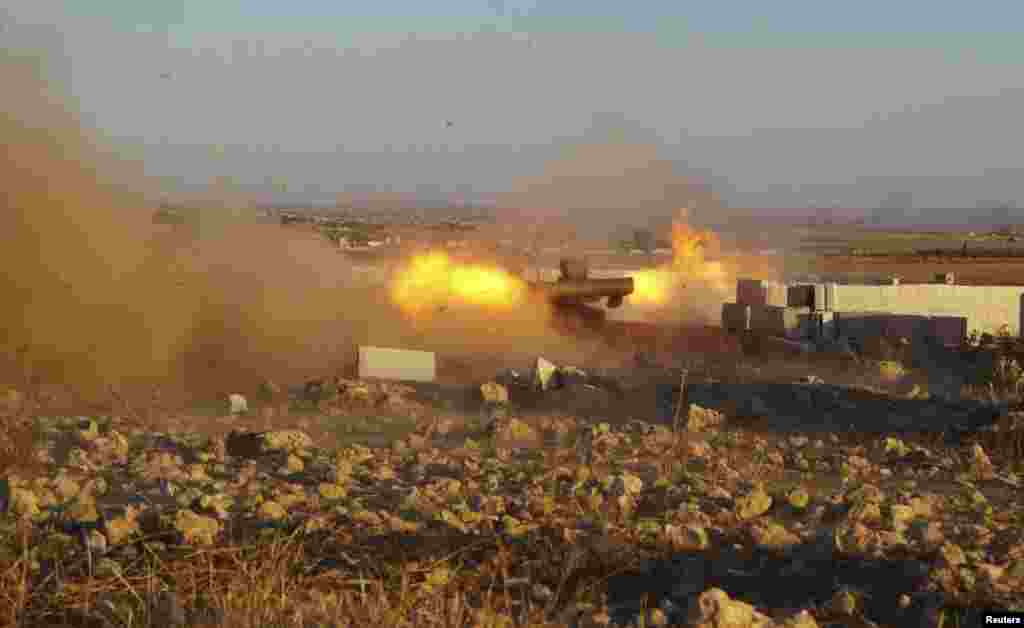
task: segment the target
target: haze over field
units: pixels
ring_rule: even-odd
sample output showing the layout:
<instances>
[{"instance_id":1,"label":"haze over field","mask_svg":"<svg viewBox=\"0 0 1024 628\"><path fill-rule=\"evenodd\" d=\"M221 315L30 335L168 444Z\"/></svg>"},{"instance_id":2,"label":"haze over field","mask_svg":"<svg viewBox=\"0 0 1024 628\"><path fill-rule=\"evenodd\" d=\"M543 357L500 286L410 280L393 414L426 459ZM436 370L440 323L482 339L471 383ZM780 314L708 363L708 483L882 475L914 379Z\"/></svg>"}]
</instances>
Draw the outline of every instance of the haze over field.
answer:
<instances>
[{"instance_id":1,"label":"haze over field","mask_svg":"<svg viewBox=\"0 0 1024 628\"><path fill-rule=\"evenodd\" d=\"M432 198L459 196L497 199L511 207L576 209L606 226L618 223L624 209L635 219L666 216L685 203L722 222L721 204L742 209L873 208L902 193L891 212L906 221L946 222L955 215L917 215L912 208L961 208L1019 202L1021 170L1022 43L1009 26L1021 23L1019 3L990 2L983 12L963 3L859 3L846 8L801 1L768 8L754 3L681 9L659 2L636 5L550 1L433 3L428 11L410 2L363 3L307 1L284 4L259 2L75 3L16 0L3 12L3 46L47 51L49 75L73 96L84 121L117 142L118 153L142 158L161 195L307 200L385 192Z\"/></svg>"}]
</instances>

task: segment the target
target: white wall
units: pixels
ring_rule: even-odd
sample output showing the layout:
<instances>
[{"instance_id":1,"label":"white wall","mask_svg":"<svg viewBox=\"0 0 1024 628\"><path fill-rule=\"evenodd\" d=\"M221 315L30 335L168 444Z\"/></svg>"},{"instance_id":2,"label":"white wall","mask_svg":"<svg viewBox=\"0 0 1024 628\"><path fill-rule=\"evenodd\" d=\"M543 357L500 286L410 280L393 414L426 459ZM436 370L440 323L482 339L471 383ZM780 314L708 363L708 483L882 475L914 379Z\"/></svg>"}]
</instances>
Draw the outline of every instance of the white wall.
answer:
<instances>
[{"instance_id":1,"label":"white wall","mask_svg":"<svg viewBox=\"0 0 1024 628\"><path fill-rule=\"evenodd\" d=\"M963 316L967 318L968 333L976 329L982 332L995 333L1004 323L1012 335L1019 335L1021 328L1022 301L1024 297L1024 287L1004 286L975 286L928 284L906 284L894 286L872 286L827 284L829 310L838 311L882 311L898 314L943 315Z\"/></svg>"}]
</instances>

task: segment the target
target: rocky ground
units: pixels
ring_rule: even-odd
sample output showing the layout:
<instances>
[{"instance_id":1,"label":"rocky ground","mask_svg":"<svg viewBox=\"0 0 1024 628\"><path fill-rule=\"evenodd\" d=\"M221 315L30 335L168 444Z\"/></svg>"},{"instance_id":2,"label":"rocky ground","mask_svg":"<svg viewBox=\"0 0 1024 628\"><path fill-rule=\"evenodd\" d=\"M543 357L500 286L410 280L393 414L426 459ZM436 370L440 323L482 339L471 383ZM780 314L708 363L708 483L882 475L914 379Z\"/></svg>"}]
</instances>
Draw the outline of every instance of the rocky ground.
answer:
<instances>
[{"instance_id":1,"label":"rocky ground","mask_svg":"<svg viewBox=\"0 0 1024 628\"><path fill-rule=\"evenodd\" d=\"M916 416L933 426L969 423L976 409L815 381L744 383L692 381L678 434L671 431L678 395L670 384L616 385L614 374L568 374L556 390L533 392L507 372L473 394L446 397L431 389L342 380L285 396L274 388L251 407L166 418L161 425L138 425L118 417L39 416L32 421L31 439L7 445L8 461L21 447L22 461L0 479L0 610L21 626L359 626L683 626L702 627L925 626L972 625L983 608L1024 610L1024 515L1019 486L1020 461L916 435ZM596 394L580 413L556 413L544 400L566 401ZM652 399L629 417L601 417L600 408L625 407L640 397ZM887 430L884 413L903 418Z\"/></svg>"}]
</instances>

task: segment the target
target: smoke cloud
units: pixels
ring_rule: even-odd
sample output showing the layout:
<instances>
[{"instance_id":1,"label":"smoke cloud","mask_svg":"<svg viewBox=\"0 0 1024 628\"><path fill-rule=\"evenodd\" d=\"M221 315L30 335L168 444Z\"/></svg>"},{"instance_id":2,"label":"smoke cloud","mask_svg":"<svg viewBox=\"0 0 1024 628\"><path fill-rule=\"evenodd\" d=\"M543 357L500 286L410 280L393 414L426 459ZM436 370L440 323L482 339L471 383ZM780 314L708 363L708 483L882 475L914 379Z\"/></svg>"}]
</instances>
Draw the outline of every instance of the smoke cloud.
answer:
<instances>
[{"instance_id":1,"label":"smoke cloud","mask_svg":"<svg viewBox=\"0 0 1024 628\"><path fill-rule=\"evenodd\" d=\"M315 234L245 220L223 208L205 207L186 225L157 224L145 190L149 184L139 163L116 158L116 147L104 146L100 134L85 129L57 85L48 83L39 63L7 56L0 63L0 81L5 87L5 114L0 120L0 133L4 138L0 177L4 181L0 203L0 342L6 362L0 376L14 382L28 370L46 381L67 384L84 400L102 400L111 385L123 390L169 387L192 396L251 389L259 379L292 380L349 366L360 343L440 351L443 355L490 354L523 359L544 352L558 359L582 359L596 347L585 347L550 332L546 308L524 308L502 313L458 308L413 321L406 318L390 303L386 283L364 279L337 249Z\"/></svg>"}]
</instances>

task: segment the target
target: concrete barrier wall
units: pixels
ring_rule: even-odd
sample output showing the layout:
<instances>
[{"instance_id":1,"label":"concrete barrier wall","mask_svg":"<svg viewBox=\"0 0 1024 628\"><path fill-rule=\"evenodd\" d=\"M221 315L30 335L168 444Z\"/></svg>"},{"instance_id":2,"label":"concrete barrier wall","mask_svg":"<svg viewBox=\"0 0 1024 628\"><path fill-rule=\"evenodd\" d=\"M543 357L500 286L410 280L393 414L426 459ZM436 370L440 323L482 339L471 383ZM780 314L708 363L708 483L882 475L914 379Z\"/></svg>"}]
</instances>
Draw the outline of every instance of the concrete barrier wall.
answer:
<instances>
[{"instance_id":1,"label":"concrete barrier wall","mask_svg":"<svg viewBox=\"0 0 1024 628\"><path fill-rule=\"evenodd\" d=\"M834 330L835 338L844 337L860 340L870 337L881 336L893 341L903 338L913 341L918 341L925 337L936 337L942 344L950 346L960 345L965 335L967 327L967 319L963 317L941 315L937 316L909 315L892 314L884 312L834 312L835 323Z\"/></svg>"},{"instance_id":2,"label":"concrete barrier wall","mask_svg":"<svg viewBox=\"0 0 1024 628\"><path fill-rule=\"evenodd\" d=\"M809 307L786 307L767 305L751 305L750 310L750 330L755 333L766 335L781 336L791 338L799 338L807 325L807 318L811 311Z\"/></svg>"},{"instance_id":3,"label":"concrete barrier wall","mask_svg":"<svg viewBox=\"0 0 1024 628\"><path fill-rule=\"evenodd\" d=\"M915 315L940 315L965 317L968 331L977 329L982 332L996 333L1002 325L1006 325L1010 334L1015 336L1020 334L1024 297L1024 287L1002 286L973 286L926 284L909 284L889 286L840 285L832 283L825 286L827 308L836 311L861 312L868 311Z\"/></svg>"}]
</instances>

